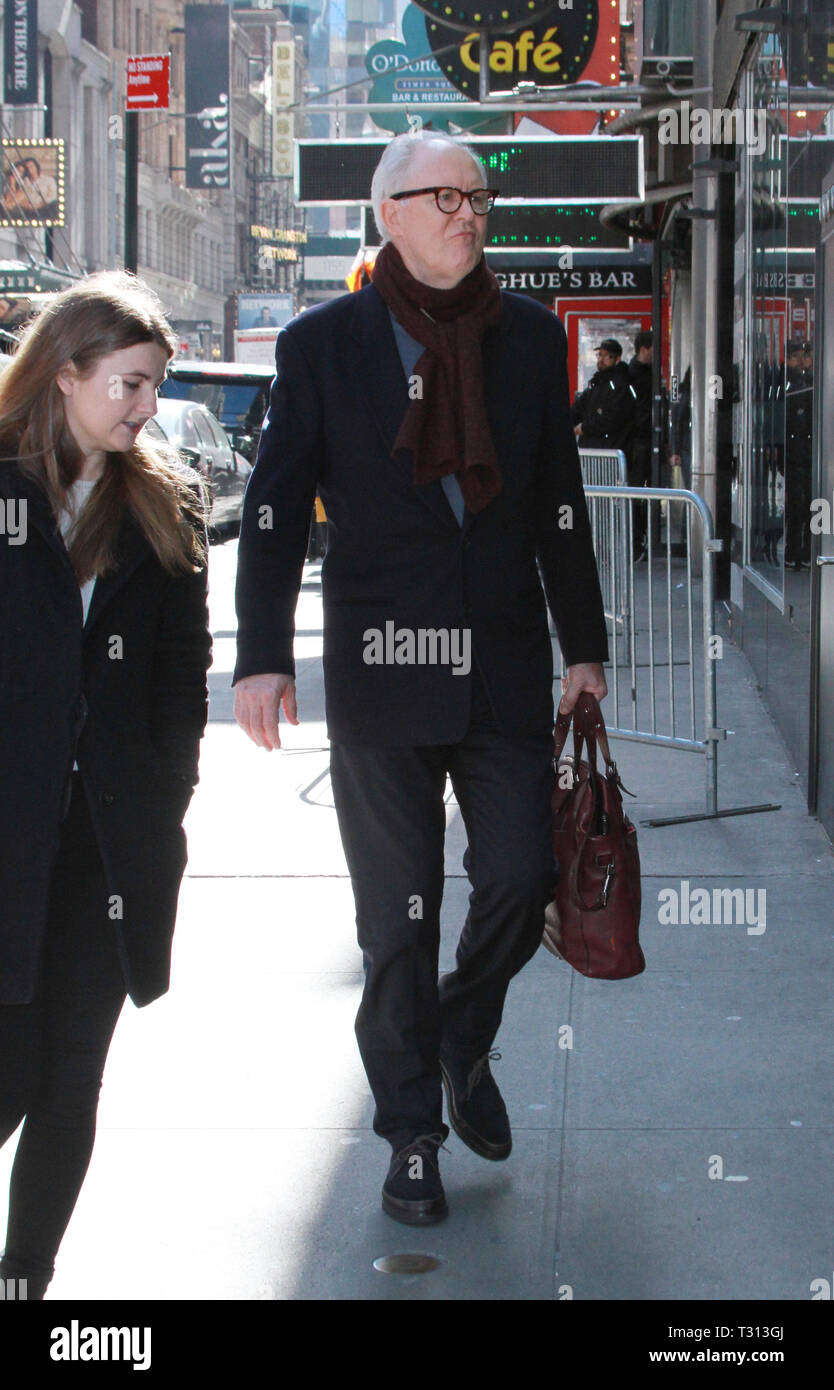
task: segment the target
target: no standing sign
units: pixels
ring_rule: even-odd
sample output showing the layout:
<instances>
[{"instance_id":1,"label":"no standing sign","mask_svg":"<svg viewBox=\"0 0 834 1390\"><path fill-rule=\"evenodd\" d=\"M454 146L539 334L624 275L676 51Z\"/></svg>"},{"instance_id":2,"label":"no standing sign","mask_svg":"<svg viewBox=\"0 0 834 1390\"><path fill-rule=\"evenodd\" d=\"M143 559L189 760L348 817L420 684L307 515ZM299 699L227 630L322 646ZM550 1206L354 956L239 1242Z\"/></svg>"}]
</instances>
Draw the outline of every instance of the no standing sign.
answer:
<instances>
[{"instance_id":1,"label":"no standing sign","mask_svg":"<svg viewBox=\"0 0 834 1390\"><path fill-rule=\"evenodd\" d=\"M125 106L127 110L152 109L169 108L170 81L170 54L162 55L131 55L127 57L127 72Z\"/></svg>"}]
</instances>

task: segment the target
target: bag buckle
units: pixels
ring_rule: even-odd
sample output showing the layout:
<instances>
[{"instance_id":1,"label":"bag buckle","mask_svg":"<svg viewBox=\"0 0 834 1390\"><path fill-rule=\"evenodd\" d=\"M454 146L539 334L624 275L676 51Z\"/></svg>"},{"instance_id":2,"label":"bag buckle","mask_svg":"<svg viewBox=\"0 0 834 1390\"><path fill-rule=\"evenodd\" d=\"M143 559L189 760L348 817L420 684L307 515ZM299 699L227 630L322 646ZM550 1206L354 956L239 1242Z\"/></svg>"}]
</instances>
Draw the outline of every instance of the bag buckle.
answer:
<instances>
[{"instance_id":1,"label":"bag buckle","mask_svg":"<svg viewBox=\"0 0 834 1390\"><path fill-rule=\"evenodd\" d=\"M607 907L607 902L610 884L612 878L614 874L615 865L613 859L609 859L605 866L605 877L603 883L601 892L603 908Z\"/></svg>"}]
</instances>

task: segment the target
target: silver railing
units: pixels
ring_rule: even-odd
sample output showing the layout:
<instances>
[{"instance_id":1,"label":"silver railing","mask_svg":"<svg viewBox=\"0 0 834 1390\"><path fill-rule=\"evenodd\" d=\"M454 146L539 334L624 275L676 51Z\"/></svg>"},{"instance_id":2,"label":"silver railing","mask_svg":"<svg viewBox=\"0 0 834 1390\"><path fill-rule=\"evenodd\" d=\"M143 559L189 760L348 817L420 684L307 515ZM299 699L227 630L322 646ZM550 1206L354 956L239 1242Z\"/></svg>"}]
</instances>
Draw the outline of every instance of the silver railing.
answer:
<instances>
[{"instance_id":1,"label":"silver railing","mask_svg":"<svg viewBox=\"0 0 834 1390\"><path fill-rule=\"evenodd\" d=\"M627 587L623 582L629 562L629 554L624 526L625 510L615 509L610 517L606 515L591 519L594 528L594 546L600 573L601 587L605 596L610 590L608 570L614 565L619 572L615 588L621 599L619 608L611 609L606 605L606 616L622 634L626 631L630 615L626 606ZM580 448L579 453L582 472L583 485L623 486L627 485L627 469L625 453L617 448L611 450Z\"/></svg>"},{"instance_id":2,"label":"silver railing","mask_svg":"<svg viewBox=\"0 0 834 1390\"><path fill-rule=\"evenodd\" d=\"M610 693L614 717L606 723L610 737L700 754L705 759L706 809L709 816L718 814L717 743L726 736L717 726L716 691L716 658L720 653L722 639L716 639L714 611L714 556L723 543L715 538L712 514L702 498L689 490L587 484L585 490L606 613L610 627ZM634 562L634 505L646 507L646 558ZM675 523L680 516L680 540L673 538L673 502ZM695 545L700 553L697 566L692 566Z\"/></svg>"},{"instance_id":3,"label":"silver railing","mask_svg":"<svg viewBox=\"0 0 834 1390\"><path fill-rule=\"evenodd\" d=\"M625 453L620 449L602 450L579 447L579 454L584 485L627 485L627 470Z\"/></svg>"}]
</instances>

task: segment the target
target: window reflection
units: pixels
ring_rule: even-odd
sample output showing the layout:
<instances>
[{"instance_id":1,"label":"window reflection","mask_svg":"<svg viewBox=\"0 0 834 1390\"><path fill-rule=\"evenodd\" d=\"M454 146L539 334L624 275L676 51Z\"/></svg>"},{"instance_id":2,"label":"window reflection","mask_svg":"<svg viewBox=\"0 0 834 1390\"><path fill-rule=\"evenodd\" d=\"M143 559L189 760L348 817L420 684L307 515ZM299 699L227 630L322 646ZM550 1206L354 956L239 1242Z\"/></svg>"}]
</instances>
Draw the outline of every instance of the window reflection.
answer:
<instances>
[{"instance_id":1,"label":"window reflection","mask_svg":"<svg viewBox=\"0 0 834 1390\"><path fill-rule=\"evenodd\" d=\"M746 562L791 607L795 621L804 626L808 616L813 435L814 252L819 233L817 205L821 170L831 164L834 128L827 90L815 97L813 82L832 77L820 58L819 33L812 35L813 62L809 55L807 37L802 51L791 47L798 41L790 29L762 39L743 100L766 119L766 140L743 152L740 168L737 237L743 237L743 207L747 207L750 265L745 267L736 249L736 378L739 404L747 419L746 430L736 429L737 448L746 433ZM746 278L749 297L747 315L739 295ZM745 364L741 345L745 340L751 360ZM741 331L744 317L750 329L746 335Z\"/></svg>"}]
</instances>

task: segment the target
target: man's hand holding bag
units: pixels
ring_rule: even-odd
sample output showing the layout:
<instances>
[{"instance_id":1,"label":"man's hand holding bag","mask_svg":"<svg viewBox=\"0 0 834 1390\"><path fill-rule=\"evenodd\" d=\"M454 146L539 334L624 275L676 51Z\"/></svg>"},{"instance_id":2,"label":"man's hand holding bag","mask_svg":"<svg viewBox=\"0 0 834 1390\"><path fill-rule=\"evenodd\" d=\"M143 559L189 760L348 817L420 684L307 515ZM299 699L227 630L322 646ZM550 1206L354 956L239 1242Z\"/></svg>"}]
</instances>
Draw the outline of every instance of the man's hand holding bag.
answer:
<instances>
[{"instance_id":1,"label":"man's hand holding bag","mask_svg":"<svg viewBox=\"0 0 834 1390\"><path fill-rule=\"evenodd\" d=\"M623 812L620 777L611 758L604 723L597 699L587 693L581 694L573 711L574 757L563 756L572 715L558 714L554 737L553 848L560 869L554 902L546 910L542 945L590 978L621 979L637 975L646 968L638 937L641 903L640 861L635 828ZM605 762L604 776L597 767L597 746ZM587 745L588 761L581 761L583 739Z\"/></svg>"}]
</instances>

